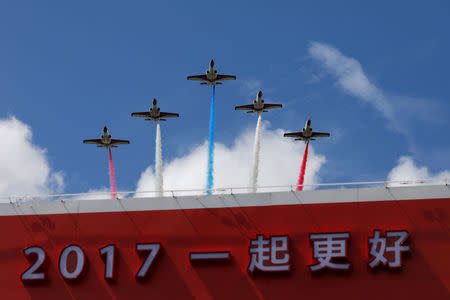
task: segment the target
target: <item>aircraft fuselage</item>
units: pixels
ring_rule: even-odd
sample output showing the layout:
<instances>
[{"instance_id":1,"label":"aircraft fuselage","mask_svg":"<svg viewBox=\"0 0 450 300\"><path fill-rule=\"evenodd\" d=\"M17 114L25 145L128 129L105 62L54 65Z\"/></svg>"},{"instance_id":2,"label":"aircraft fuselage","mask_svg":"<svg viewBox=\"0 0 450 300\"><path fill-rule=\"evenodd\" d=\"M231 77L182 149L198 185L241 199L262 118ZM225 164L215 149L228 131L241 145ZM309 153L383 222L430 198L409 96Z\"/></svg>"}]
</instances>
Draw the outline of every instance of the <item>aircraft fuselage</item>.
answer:
<instances>
[{"instance_id":1,"label":"aircraft fuselage","mask_svg":"<svg viewBox=\"0 0 450 300\"><path fill-rule=\"evenodd\" d=\"M253 101L254 107L256 111L262 111L264 107L264 100L262 98L262 94L263 93L259 92L256 99Z\"/></svg>"},{"instance_id":2,"label":"aircraft fuselage","mask_svg":"<svg viewBox=\"0 0 450 300\"><path fill-rule=\"evenodd\" d=\"M150 109L150 116L153 118L159 118L160 114L160 109L157 105L156 103L153 103L152 107Z\"/></svg>"},{"instance_id":3,"label":"aircraft fuselage","mask_svg":"<svg viewBox=\"0 0 450 300\"><path fill-rule=\"evenodd\" d=\"M111 136L108 131L107 127L105 126L103 130L103 132L101 136L101 140L102 142L105 146L110 144L111 142Z\"/></svg>"},{"instance_id":4,"label":"aircraft fuselage","mask_svg":"<svg viewBox=\"0 0 450 300\"><path fill-rule=\"evenodd\" d=\"M108 145L111 143L111 135L108 134L108 132L106 132L102 134L101 139L103 144Z\"/></svg>"},{"instance_id":5,"label":"aircraft fuselage","mask_svg":"<svg viewBox=\"0 0 450 300\"><path fill-rule=\"evenodd\" d=\"M307 120L307 121L304 128L302 130L303 136L307 138L311 137L312 133L311 122L311 120Z\"/></svg>"},{"instance_id":6,"label":"aircraft fuselage","mask_svg":"<svg viewBox=\"0 0 450 300\"><path fill-rule=\"evenodd\" d=\"M206 71L206 75L209 81L215 82L214 81L216 80L217 76L217 70L214 69L214 66L210 66L210 68Z\"/></svg>"}]
</instances>

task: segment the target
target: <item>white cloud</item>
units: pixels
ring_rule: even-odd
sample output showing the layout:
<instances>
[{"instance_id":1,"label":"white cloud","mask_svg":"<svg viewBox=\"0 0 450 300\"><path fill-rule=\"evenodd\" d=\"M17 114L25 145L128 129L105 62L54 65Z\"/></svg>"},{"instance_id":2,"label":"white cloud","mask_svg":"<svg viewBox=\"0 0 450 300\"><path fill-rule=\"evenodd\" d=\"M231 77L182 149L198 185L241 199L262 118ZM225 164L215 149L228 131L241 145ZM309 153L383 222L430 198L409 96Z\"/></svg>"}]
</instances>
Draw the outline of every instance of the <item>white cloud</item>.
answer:
<instances>
[{"instance_id":1,"label":"white cloud","mask_svg":"<svg viewBox=\"0 0 450 300\"><path fill-rule=\"evenodd\" d=\"M32 133L30 127L14 117L4 119L0 119L0 136L2 140L2 145L0 148L0 196L25 195L32 195L56 193L61 192L64 185L62 173L52 171L46 156L46 150L39 147L32 143Z\"/></svg>"},{"instance_id":2,"label":"white cloud","mask_svg":"<svg viewBox=\"0 0 450 300\"><path fill-rule=\"evenodd\" d=\"M241 85L240 90L242 95L246 97L250 97L254 96L259 92L257 91L261 90L263 85L261 80L253 79L243 79L245 80L241 80Z\"/></svg>"},{"instance_id":3,"label":"white cloud","mask_svg":"<svg viewBox=\"0 0 450 300\"><path fill-rule=\"evenodd\" d=\"M386 127L402 134L408 144L409 152L417 154L419 149L417 141L418 137L418 131L433 126L446 124L448 118L442 102L403 95L397 95L384 90L371 81L363 69L359 61L354 58L346 56L333 46L323 43L315 42L311 42L308 49L309 56L322 67L321 70L331 74L336 80L336 85L346 93L371 106L383 116L387 120ZM433 177L425 167L420 168L416 168L411 158L401 157L398 169L394 169L391 174L408 175L406 171L410 171L418 176L422 173L427 172L426 175ZM399 176L395 176L403 181L405 177ZM402 174L398 173L403 170ZM408 176L406 178L412 178Z\"/></svg>"},{"instance_id":4,"label":"white cloud","mask_svg":"<svg viewBox=\"0 0 450 300\"><path fill-rule=\"evenodd\" d=\"M267 129L269 122L264 122L261 140L261 156L258 182L258 186L284 186L296 184L305 144L283 137L284 130L279 129L273 130ZM248 129L238 136L231 147L219 143L215 144L215 168L214 173L215 187L249 187L251 174L254 137L254 130ZM184 156L165 163L164 170L164 190L178 189L205 189L206 171L207 143L193 149ZM318 172L326 160L324 156L316 154L312 146L310 146L309 156L305 178L305 184L319 183ZM153 166L149 166L141 175L137 188L138 191L154 191L156 179Z\"/></svg>"},{"instance_id":5,"label":"white cloud","mask_svg":"<svg viewBox=\"0 0 450 300\"><path fill-rule=\"evenodd\" d=\"M411 157L407 156L403 156L399 158L398 163L390 172L387 179L389 181L402 181L405 183L394 183L390 186L395 186L404 185L408 181L417 181L417 183L422 183L419 181L426 179L435 179L437 180L429 183L436 183L438 179L450 178L450 171L447 170L434 174L429 171L427 167L424 166L420 167L416 165Z\"/></svg>"},{"instance_id":6,"label":"white cloud","mask_svg":"<svg viewBox=\"0 0 450 300\"><path fill-rule=\"evenodd\" d=\"M338 85L345 91L350 94L372 105L388 119L394 122L394 109L387 99L383 91L374 85L365 74L359 62L355 59L344 55L336 48L326 44L317 42L312 42L308 50L311 57L321 63L324 68L334 76L336 77Z\"/></svg>"}]
</instances>

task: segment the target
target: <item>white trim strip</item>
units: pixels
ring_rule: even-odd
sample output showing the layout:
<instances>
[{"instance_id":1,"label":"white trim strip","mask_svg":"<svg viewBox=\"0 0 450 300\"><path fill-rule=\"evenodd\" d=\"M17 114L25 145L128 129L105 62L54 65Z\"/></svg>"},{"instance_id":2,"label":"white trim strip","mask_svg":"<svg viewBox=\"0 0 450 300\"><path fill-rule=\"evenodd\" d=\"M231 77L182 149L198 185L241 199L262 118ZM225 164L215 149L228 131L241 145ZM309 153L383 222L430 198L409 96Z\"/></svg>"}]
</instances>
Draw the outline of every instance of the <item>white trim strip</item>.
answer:
<instances>
[{"instance_id":1,"label":"white trim strip","mask_svg":"<svg viewBox=\"0 0 450 300\"><path fill-rule=\"evenodd\" d=\"M47 201L0 203L0 216L31 215L64 214L111 212L149 211L170 210L177 210L213 208L288 205L332 203L409 200L418 199L450 199L450 187L446 185L424 185L422 186L357 188L352 189L319 190L311 191L235 194L227 195L195 196L140 198L89 200Z\"/></svg>"},{"instance_id":2,"label":"white trim strip","mask_svg":"<svg viewBox=\"0 0 450 300\"><path fill-rule=\"evenodd\" d=\"M338 187L359 186L362 188L369 186L382 186L387 187L405 186L428 185L449 185L450 178L431 178L433 179L409 180L385 181L352 182L330 183L295 185L269 186L260 186L256 187L257 191L262 192L291 191L295 191L297 187L302 186L307 190L324 187ZM0 196L0 202L27 202L49 200L74 200L81 199L85 200L92 199L110 199L111 193L106 191L104 192L76 193L68 194L33 195L24 195L20 196L16 195ZM169 190L164 191L165 196L207 195L209 191L213 194L232 194L236 192L246 193L250 193L254 191L254 187L223 187L225 188L201 189L191 189ZM162 191L117 191L118 198L126 198L131 195L135 197L154 197L159 195Z\"/></svg>"}]
</instances>

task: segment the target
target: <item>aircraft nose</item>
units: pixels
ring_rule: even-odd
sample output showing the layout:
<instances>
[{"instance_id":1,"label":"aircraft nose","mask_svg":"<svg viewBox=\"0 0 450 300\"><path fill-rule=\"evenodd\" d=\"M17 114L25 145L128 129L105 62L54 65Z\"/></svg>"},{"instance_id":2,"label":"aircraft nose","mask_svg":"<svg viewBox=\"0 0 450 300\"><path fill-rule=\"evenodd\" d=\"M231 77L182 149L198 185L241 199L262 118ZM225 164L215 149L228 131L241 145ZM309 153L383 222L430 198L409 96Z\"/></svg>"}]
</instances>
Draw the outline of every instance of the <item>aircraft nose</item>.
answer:
<instances>
[{"instance_id":1,"label":"aircraft nose","mask_svg":"<svg viewBox=\"0 0 450 300\"><path fill-rule=\"evenodd\" d=\"M103 130L103 132L105 132L106 134L107 130L107 127L105 126Z\"/></svg>"},{"instance_id":2,"label":"aircraft nose","mask_svg":"<svg viewBox=\"0 0 450 300\"><path fill-rule=\"evenodd\" d=\"M214 61L215 60L211 59L210 64L211 67L214 67Z\"/></svg>"},{"instance_id":3,"label":"aircraft nose","mask_svg":"<svg viewBox=\"0 0 450 300\"><path fill-rule=\"evenodd\" d=\"M311 124L311 120L310 119L307 121L307 125L310 126Z\"/></svg>"},{"instance_id":4,"label":"aircraft nose","mask_svg":"<svg viewBox=\"0 0 450 300\"><path fill-rule=\"evenodd\" d=\"M153 100L153 105L156 105L157 103L157 101L155 97Z\"/></svg>"},{"instance_id":5,"label":"aircraft nose","mask_svg":"<svg viewBox=\"0 0 450 300\"><path fill-rule=\"evenodd\" d=\"M257 95L259 96L257 97L262 97L262 91L260 90Z\"/></svg>"}]
</instances>

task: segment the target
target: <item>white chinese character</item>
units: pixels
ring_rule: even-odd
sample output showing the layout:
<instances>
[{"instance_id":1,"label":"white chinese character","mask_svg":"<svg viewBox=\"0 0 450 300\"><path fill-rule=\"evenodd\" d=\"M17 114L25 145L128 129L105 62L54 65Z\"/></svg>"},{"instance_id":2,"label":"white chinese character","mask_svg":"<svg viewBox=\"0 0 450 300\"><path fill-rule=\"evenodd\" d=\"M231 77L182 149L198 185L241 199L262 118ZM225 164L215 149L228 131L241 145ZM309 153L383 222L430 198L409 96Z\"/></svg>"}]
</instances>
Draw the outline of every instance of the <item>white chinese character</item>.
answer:
<instances>
[{"instance_id":1,"label":"white chinese character","mask_svg":"<svg viewBox=\"0 0 450 300\"><path fill-rule=\"evenodd\" d=\"M255 269L265 272L282 271L290 271L290 256L288 252L288 236L271 236L270 239L264 239L264 234L258 234L256 240L252 240L249 248L250 260L248 270L252 275Z\"/></svg>"},{"instance_id":2,"label":"white chinese character","mask_svg":"<svg viewBox=\"0 0 450 300\"><path fill-rule=\"evenodd\" d=\"M338 263L332 260L338 258L342 259L347 258L347 242L350 237L350 233L327 233L325 234L310 234L310 241L313 242L313 258L317 260L320 263L313 265L309 266L311 271L318 271L327 268L335 269L340 270L350 270L350 263Z\"/></svg>"},{"instance_id":3,"label":"white chinese character","mask_svg":"<svg viewBox=\"0 0 450 300\"><path fill-rule=\"evenodd\" d=\"M374 258L369 262L369 266L373 269L382 264L385 266L388 265L389 268L398 268L402 267L401 254L403 252L409 252L411 247L403 245L403 244L409 236L407 231L386 231L386 237L381 237L381 230L374 230L374 235L369 240L370 249L369 254ZM393 253L393 261L389 261L386 256L387 252ZM386 246L392 244L392 241L394 241L392 246Z\"/></svg>"}]
</instances>

